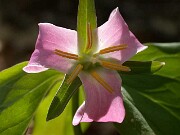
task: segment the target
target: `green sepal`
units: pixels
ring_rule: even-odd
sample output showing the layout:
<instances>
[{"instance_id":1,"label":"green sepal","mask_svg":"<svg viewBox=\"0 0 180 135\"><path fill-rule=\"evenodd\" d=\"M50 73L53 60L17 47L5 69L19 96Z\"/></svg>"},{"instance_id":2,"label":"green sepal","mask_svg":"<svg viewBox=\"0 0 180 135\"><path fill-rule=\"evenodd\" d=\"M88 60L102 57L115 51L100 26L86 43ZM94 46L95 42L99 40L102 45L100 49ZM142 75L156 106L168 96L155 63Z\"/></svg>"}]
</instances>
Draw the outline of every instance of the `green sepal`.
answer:
<instances>
[{"instance_id":1,"label":"green sepal","mask_svg":"<svg viewBox=\"0 0 180 135\"><path fill-rule=\"evenodd\" d=\"M132 70L129 72L122 72L122 71L118 73L127 74L149 74L154 73L160 70L165 64L164 62L154 61L128 61L123 64L123 65L128 67Z\"/></svg>"},{"instance_id":2,"label":"green sepal","mask_svg":"<svg viewBox=\"0 0 180 135\"><path fill-rule=\"evenodd\" d=\"M48 121L57 117L63 112L66 106L73 95L78 89L81 85L82 84L79 78L78 77L70 84L68 84L66 83L69 76L70 75L65 75L64 81L62 83L60 87L51 104L48 112L46 120Z\"/></svg>"},{"instance_id":3,"label":"green sepal","mask_svg":"<svg viewBox=\"0 0 180 135\"><path fill-rule=\"evenodd\" d=\"M79 54L82 54L85 49L85 48L87 44L87 24L90 23L91 25L92 30L96 28L97 26L97 21L96 16L95 5L94 0L79 0L78 14L77 21L77 25L78 41L78 46Z\"/></svg>"}]
</instances>

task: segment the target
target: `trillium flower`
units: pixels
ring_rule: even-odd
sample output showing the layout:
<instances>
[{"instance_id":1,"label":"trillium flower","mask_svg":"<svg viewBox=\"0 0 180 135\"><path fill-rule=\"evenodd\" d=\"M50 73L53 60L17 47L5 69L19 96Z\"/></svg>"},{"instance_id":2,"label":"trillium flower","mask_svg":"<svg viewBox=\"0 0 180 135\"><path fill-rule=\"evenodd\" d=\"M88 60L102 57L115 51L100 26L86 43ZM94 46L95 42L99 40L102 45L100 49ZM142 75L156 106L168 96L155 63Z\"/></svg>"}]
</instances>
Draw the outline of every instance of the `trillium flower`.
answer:
<instances>
[{"instance_id":1,"label":"trillium flower","mask_svg":"<svg viewBox=\"0 0 180 135\"><path fill-rule=\"evenodd\" d=\"M91 24L87 24L87 28L88 42L84 50L81 52L78 51L78 46L77 33L76 31L56 26L52 24L46 23L39 23L39 33L35 49L33 53L27 66L24 67L23 70L28 73L38 73L47 70L51 68L70 75L67 81L68 85L78 76L82 82L85 90L85 99L84 103L80 106L75 115L73 119L73 125L77 125L80 122L90 122L94 121L101 122L116 122L121 123L125 116L125 110L123 105L123 101L121 93L121 79L116 70L129 72L131 68L121 65L126 61L138 52L144 50L146 47L141 44L136 38L129 30L127 25L122 17L119 11L117 7L110 15L108 21L96 29L92 30L91 28Z\"/></svg>"}]
</instances>

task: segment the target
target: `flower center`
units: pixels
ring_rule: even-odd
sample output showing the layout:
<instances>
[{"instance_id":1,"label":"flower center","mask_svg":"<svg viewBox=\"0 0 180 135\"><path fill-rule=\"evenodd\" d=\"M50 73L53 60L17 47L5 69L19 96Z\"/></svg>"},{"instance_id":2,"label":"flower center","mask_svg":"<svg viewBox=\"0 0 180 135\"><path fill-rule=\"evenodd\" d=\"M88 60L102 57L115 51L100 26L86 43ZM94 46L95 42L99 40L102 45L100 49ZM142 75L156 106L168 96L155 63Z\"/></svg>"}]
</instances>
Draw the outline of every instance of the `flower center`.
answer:
<instances>
[{"instance_id":1,"label":"flower center","mask_svg":"<svg viewBox=\"0 0 180 135\"><path fill-rule=\"evenodd\" d=\"M92 47L92 32L90 23L88 23L87 26L87 38L86 53L82 54L82 56L79 56L75 54L73 54L56 49L54 51L55 54L66 58L76 60L78 64L77 64L76 68L72 71L67 81L68 84L72 83L72 82L78 75L82 70L85 71L90 72L90 75L100 83L108 92L112 93L113 91L112 87L107 83L103 79L95 70L98 67L96 66L101 66L108 69L124 71L130 71L130 68L114 62L110 62L106 60L101 60L99 57L100 55L110 53L115 51L119 51L127 48L127 45L125 44L118 45L116 46L112 46L101 50L97 53L96 54L92 54L91 55L90 50Z\"/></svg>"}]
</instances>

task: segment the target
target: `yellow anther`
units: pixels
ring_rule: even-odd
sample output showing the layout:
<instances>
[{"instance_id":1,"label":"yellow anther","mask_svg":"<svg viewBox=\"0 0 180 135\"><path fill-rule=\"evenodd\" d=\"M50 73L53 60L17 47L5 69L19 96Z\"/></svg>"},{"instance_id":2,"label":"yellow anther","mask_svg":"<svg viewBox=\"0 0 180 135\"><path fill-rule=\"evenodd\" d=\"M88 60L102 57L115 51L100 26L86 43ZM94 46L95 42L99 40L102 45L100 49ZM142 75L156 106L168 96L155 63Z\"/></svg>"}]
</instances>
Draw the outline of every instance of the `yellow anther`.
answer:
<instances>
[{"instance_id":1,"label":"yellow anther","mask_svg":"<svg viewBox=\"0 0 180 135\"><path fill-rule=\"evenodd\" d=\"M82 70L83 68L84 67L80 64L78 64L71 74L67 80L67 84L73 83L72 82L78 75Z\"/></svg>"},{"instance_id":2,"label":"yellow anther","mask_svg":"<svg viewBox=\"0 0 180 135\"><path fill-rule=\"evenodd\" d=\"M115 70L124 71L129 72L127 71L131 71L131 69L129 67L121 65L121 64L112 63L107 61L100 61L100 63L103 67Z\"/></svg>"},{"instance_id":3,"label":"yellow anther","mask_svg":"<svg viewBox=\"0 0 180 135\"><path fill-rule=\"evenodd\" d=\"M100 49L99 54L104 54L116 51L122 50L127 48L128 46L125 44L121 44L121 45L109 47L101 50Z\"/></svg>"},{"instance_id":4,"label":"yellow anther","mask_svg":"<svg viewBox=\"0 0 180 135\"><path fill-rule=\"evenodd\" d=\"M69 53L68 52L64 52L60 50L56 49L54 51L55 55L56 54L63 57L71 59L78 60L78 55Z\"/></svg>"},{"instance_id":5,"label":"yellow anther","mask_svg":"<svg viewBox=\"0 0 180 135\"><path fill-rule=\"evenodd\" d=\"M87 23L87 39L88 37L87 46L86 50L87 48L87 50L91 49L92 45L92 31L91 24L89 23Z\"/></svg>"},{"instance_id":6,"label":"yellow anther","mask_svg":"<svg viewBox=\"0 0 180 135\"><path fill-rule=\"evenodd\" d=\"M90 73L94 79L95 78L108 92L113 93L113 88L105 81L103 79L99 74L94 71L90 72Z\"/></svg>"}]
</instances>

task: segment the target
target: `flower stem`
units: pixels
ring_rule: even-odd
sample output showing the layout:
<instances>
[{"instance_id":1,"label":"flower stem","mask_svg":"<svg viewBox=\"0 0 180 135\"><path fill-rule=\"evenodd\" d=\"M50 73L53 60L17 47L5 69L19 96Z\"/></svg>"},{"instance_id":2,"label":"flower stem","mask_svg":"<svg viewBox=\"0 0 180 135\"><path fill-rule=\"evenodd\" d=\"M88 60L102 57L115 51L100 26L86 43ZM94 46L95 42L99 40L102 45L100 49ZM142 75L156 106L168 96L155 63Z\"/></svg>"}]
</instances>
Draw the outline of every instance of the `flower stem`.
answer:
<instances>
[{"instance_id":1,"label":"flower stem","mask_svg":"<svg viewBox=\"0 0 180 135\"><path fill-rule=\"evenodd\" d=\"M74 113L75 115L77 108L78 110L79 104L79 92L77 89L77 92L73 95L72 100L72 116L74 116ZM83 135L80 124L76 126L73 126L74 134L75 135Z\"/></svg>"}]
</instances>

